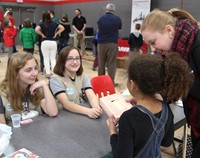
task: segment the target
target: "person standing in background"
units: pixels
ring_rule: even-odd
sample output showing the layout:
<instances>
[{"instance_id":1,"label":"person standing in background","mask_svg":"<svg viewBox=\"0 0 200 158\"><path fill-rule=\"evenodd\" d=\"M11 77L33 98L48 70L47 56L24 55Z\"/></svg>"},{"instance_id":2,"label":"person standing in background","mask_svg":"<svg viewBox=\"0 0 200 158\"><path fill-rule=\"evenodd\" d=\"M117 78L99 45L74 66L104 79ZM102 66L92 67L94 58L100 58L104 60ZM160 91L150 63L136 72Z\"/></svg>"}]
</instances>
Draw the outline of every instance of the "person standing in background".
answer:
<instances>
[{"instance_id":1,"label":"person standing in background","mask_svg":"<svg viewBox=\"0 0 200 158\"><path fill-rule=\"evenodd\" d=\"M81 11L80 9L76 9L75 12L76 16L74 17L72 22L72 26L74 30L74 47L78 47L78 43L80 43L81 50L81 54L83 55L87 54L85 52L85 34L86 22L86 18L82 16Z\"/></svg>"},{"instance_id":2,"label":"person standing in background","mask_svg":"<svg viewBox=\"0 0 200 158\"><path fill-rule=\"evenodd\" d=\"M140 29L141 25L138 23L136 24L135 25L135 29L129 36L128 42L130 47L129 56L129 63L131 59L135 56L141 54L141 50L140 49L143 43L143 38L141 32L140 34Z\"/></svg>"},{"instance_id":3,"label":"person standing in background","mask_svg":"<svg viewBox=\"0 0 200 158\"><path fill-rule=\"evenodd\" d=\"M55 17L55 12L52 10L50 10L49 13L52 21L56 23L58 23L58 19L59 18Z\"/></svg>"},{"instance_id":4,"label":"person standing in background","mask_svg":"<svg viewBox=\"0 0 200 158\"><path fill-rule=\"evenodd\" d=\"M47 12L49 12L51 19L51 20L57 24L59 23L58 20L58 19L55 15L55 14L54 10L50 10ZM57 45L57 50L59 47L59 35L57 35L56 39Z\"/></svg>"},{"instance_id":5,"label":"person standing in background","mask_svg":"<svg viewBox=\"0 0 200 158\"><path fill-rule=\"evenodd\" d=\"M19 37L20 40L23 46L23 50L29 53L33 54L34 52L34 45L37 40L38 40L38 36L35 31L32 27L32 25L30 19L25 19L23 25L23 27L20 32Z\"/></svg>"},{"instance_id":6,"label":"person standing in background","mask_svg":"<svg viewBox=\"0 0 200 158\"><path fill-rule=\"evenodd\" d=\"M48 12L44 12L42 16L42 22L40 22L38 26L36 26L35 30L37 34L41 36L41 48L44 59L44 63L46 72L46 78L49 78L51 75L51 69L53 72L54 67L56 63L56 59L57 47L56 38L63 30L64 32L64 28L63 26L52 21L49 13Z\"/></svg>"},{"instance_id":7,"label":"person standing in background","mask_svg":"<svg viewBox=\"0 0 200 158\"><path fill-rule=\"evenodd\" d=\"M4 43L7 49L8 55L9 56L14 53L14 48L15 44L14 40L17 34L17 30L15 26L12 26L11 22L10 21L10 20L5 19L4 24L4 28L5 26L3 35L4 39Z\"/></svg>"},{"instance_id":8,"label":"person standing in background","mask_svg":"<svg viewBox=\"0 0 200 158\"><path fill-rule=\"evenodd\" d=\"M92 70L95 71L98 66L98 53L97 49L98 43L98 29L94 37L93 42L93 55L95 58L93 63L93 67Z\"/></svg>"},{"instance_id":9,"label":"person standing in background","mask_svg":"<svg viewBox=\"0 0 200 158\"><path fill-rule=\"evenodd\" d=\"M68 20L68 15L66 14L65 13L59 21L59 25L60 23L65 29L61 34L59 38L59 43L58 54L66 45L67 47L68 42L70 37L69 36L70 31L71 33L70 22Z\"/></svg>"},{"instance_id":10,"label":"person standing in background","mask_svg":"<svg viewBox=\"0 0 200 158\"><path fill-rule=\"evenodd\" d=\"M15 19L13 18L13 14L11 10L7 10L4 15L4 18L8 20L10 20L10 21L13 27L15 24Z\"/></svg>"},{"instance_id":11,"label":"person standing in background","mask_svg":"<svg viewBox=\"0 0 200 158\"><path fill-rule=\"evenodd\" d=\"M15 23L15 19L13 17L13 12L9 9L5 12L4 16L5 20L9 20L11 23L11 24L10 28L13 29L12 31L14 31L14 29L16 29ZM13 49L13 53L17 52L17 50L15 44L15 37L14 39L14 44Z\"/></svg>"},{"instance_id":12,"label":"person standing in background","mask_svg":"<svg viewBox=\"0 0 200 158\"><path fill-rule=\"evenodd\" d=\"M99 29L98 36L98 62L99 66L98 71L98 75L105 75L105 67L107 62L108 72L108 74L111 78L113 82L115 85L116 86L115 82L114 82L116 70L116 64L118 49L118 44L117 46L119 35L119 31L122 27L122 23L120 17L117 16L113 14L115 12L116 8L116 6L112 3L108 3L106 6L106 13L102 16L101 16L97 22L98 26L98 31Z\"/></svg>"}]
</instances>

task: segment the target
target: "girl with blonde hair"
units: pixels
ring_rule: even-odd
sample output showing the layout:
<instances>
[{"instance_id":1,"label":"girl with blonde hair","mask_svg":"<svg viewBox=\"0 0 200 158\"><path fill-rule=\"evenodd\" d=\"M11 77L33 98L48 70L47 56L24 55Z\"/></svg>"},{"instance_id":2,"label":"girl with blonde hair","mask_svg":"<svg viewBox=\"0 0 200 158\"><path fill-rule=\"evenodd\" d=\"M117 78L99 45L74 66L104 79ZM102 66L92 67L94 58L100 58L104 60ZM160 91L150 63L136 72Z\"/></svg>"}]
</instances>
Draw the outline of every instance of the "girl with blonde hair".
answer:
<instances>
[{"instance_id":1,"label":"girl with blonde hair","mask_svg":"<svg viewBox=\"0 0 200 158\"><path fill-rule=\"evenodd\" d=\"M141 30L143 37L144 41L151 45L152 51L160 52L163 56L167 55L169 51L175 52L179 53L182 58L187 61L195 76L195 80L193 85L189 92L188 96L183 100L184 110L188 123L191 127L191 132L193 147L193 157L199 157L200 143L200 83L200 34L199 27L197 21L193 18L191 14L186 11L175 8L173 8L167 11L163 11L156 9L149 13L144 20L142 24Z\"/></svg>"},{"instance_id":2,"label":"girl with blonde hair","mask_svg":"<svg viewBox=\"0 0 200 158\"><path fill-rule=\"evenodd\" d=\"M0 93L1 97L0 102L0 123L6 123L6 121L10 119L10 117L13 113L28 114L32 110L38 111L40 113L44 112L50 116L56 116L58 112L57 106L55 101L48 87L47 83L43 80L38 80L38 63L31 53L19 52L10 56L7 63L7 69L4 80L0 84Z\"/></svg>"}]
</instances>

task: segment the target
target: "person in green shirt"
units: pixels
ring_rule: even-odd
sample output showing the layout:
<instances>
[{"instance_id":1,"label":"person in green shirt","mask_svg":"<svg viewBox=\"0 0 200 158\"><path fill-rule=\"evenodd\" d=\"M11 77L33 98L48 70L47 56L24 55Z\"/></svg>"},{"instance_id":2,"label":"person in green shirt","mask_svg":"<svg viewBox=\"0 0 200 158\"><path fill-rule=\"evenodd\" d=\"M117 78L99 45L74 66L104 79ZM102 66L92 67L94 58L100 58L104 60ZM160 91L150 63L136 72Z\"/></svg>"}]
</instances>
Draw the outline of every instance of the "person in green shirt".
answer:
<instances>
[{"instance_id":1,"label":"person in green shirt","mask_svg":"<svg viewBox=\"0 0 200 158\"><path fill-rule=\"evenodd\" d=\"M29 53L32 53L33 55L34 51L34 45L38 39L38 36L35 31L32 27L32 23L31 23L30 19L25 19L24 24L23 22L23 27L20 32L19 36L20 42L21 42L23 46L23 50Z\"/></svg>"}]
</instances>

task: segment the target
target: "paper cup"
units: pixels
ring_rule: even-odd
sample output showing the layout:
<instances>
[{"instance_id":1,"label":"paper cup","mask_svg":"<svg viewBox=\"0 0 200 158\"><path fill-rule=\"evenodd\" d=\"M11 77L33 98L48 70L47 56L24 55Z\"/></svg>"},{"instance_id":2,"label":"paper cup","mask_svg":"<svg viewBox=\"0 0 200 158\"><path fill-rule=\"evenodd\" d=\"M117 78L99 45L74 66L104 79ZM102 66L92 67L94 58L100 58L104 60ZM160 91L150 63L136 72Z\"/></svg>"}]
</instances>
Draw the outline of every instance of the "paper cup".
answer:
<instances>
[{"instance_id":1,"label":"paper cup","mask_svg":"<svg viewBox=\"0 0 200 158\"><path fill-rule=\"evenodd\" d=\"M12 114L11 116L13 127L16 128L20 127L20 125L21 115L19 114Z\"/></svg>"}]
</instances>

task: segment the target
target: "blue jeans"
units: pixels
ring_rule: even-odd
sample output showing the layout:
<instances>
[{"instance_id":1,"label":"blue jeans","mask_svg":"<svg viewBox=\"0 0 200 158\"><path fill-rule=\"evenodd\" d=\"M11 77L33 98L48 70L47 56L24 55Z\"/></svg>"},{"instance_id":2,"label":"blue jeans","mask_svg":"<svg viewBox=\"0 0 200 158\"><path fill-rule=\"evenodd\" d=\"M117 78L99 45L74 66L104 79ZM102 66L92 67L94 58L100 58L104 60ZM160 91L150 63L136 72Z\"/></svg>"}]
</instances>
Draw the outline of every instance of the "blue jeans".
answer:
<instances>
[{"instance_id":1,"label":"blue jeans","mask_svg":"<svg viewBox=\"0 0 200 158\"><path fill-rule=\"evenodd\" d=\"M59 42L58 55L62 49L67 46L69 40L67 39L60 39Z\"/></svg>"}]
</instances>

